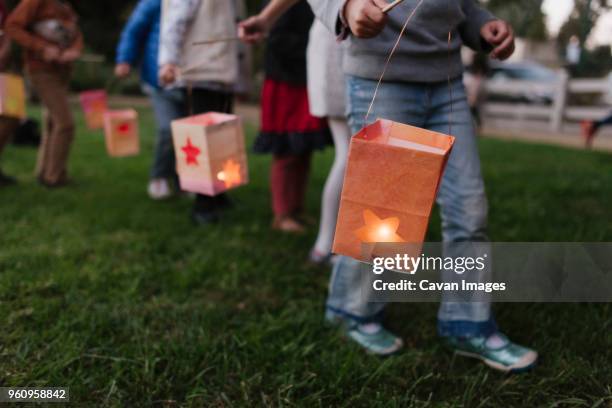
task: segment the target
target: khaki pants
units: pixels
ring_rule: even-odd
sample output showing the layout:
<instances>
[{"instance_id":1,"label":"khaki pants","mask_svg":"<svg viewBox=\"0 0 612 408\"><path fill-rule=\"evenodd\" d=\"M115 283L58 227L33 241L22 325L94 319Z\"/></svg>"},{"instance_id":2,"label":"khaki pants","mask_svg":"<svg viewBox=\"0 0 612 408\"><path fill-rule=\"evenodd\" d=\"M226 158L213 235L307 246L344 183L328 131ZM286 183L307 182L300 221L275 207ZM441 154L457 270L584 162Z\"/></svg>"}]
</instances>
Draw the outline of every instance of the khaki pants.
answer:
<instances>
[{"instance_id":1,"label":"khaki pants","mask_svg":"<svg viewBox=\"0 0 612 408\"><path fill-rule=\"evenodd\" d=\"M74 122L68 99L69 73L65 72L60 73L52 72L35 72L29 74L32 84L44 106L43 129L42 141L39 150L36 172L38 177L42 182L50 184L61 183L67 179L67 164L70 150L75 130Z\"/></svg>"}]
</instances>

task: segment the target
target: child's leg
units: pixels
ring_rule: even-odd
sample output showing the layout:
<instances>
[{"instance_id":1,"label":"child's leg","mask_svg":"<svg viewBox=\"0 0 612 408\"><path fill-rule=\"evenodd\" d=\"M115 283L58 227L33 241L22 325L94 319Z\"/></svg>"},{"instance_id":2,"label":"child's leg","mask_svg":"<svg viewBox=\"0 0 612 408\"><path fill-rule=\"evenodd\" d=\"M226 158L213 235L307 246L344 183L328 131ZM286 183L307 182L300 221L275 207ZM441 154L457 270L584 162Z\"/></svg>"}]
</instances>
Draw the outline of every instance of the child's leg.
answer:
<instances>
[{"instance_id":1,"label":"child's leg","mask_svg":"<svg viewBox=\"0 0 612 408\"><path fill-rule=\"evenodd\" d=\"M447 164L437 199L441 209L443 239L445 243L446 256L456 257L463 256L479 256L468 252L472 250L482 250L488 248L488 244L471 246L451 243L476 242L488 242L487 227L488 205L480 165L476 133L463 86L460 80L452 84L452 103L449 94L448 83L440 84L433 88L430 113L426 126L430 130L448 134L449 130L456 138L452 153ZM490 310L490 303L485 299L481 302L458 302L447 296L442 303L439 312L439 324L440 334L444 336L461 336L468 337L480 335L489 335L495 328ZM451 278L459 277L452 270L444 276Z\"/></svg>"},{"instance_id":2,"label":"child's leg","mask_svg":"<svg viewBox=\"0 0 612 408\"><path fill-rule=\"evenodd\" d=\"M301 209L299 200L301 188L299 185L302 178L301 174L304 170L303 158L301 156L288 154L289 155L274 155L270 175L270 182L273 207L273 212L277 218L292 216Z\"/></svg>"},{"instance_id":3,"label":"child's leg","mask_svg":"<svg viewBox=\"0 0 612 408\"><path fill-rule=\"evenodd\" d=\"M293 183L290 192L291 196L290 198L293 215L300 215L303 211L310 170L311 159L312 155L308 152L295 157L295 163L293 177Z\"/></svg>"},{"instance_id":4,"label":"child's leg","mask_svg":"<svg viewBox=\"0 0 612 408\"><path fill-rule=\"evenodd\" d=\"M146 91L149 95L154 109L158 132L155 147L154 159L151 171L151 179L162 179L167 178L176 179L175 157L172 139L171 122L186 115L183 92L177 89L171 90L155 89L147 85Z\"/></svg>"},{"instance_id":5,"label":"child's leg","mask_svg":"<svg viewBox=\"0 0 612 408\"><path fill-rule=\"evenodd\" d=\"M314 250L321 254L325 255L330 253L334 236L339 207L340 197L347 159L351 133L350 129L346 120L338 118L333 118L328 121L333 138L335 147L335 159L325 185L322 200L322 206L321 217L318 236L314 246Z\"/></svg>"},{"instance_id":6,"label":"child's leg","mask_svg":"<svg viewBox=\"0 0 612 408\"><path fill-rule=\"evenodd\" d=\"M606 126L612 125L612 112L611 114L604 118L600 120L593 122L593 133L597 132L601 127Z\"/></svg>"},{"instance_id":7,"label":"child's leg","mask_svg":"<svg viewBox=\"0 0 612 408\"><path fill-rule=\"evenodd\" d=\"M42 182L53 185L66 181L67 175L67 163L72 142L74 138L74 123L68 99L68 89L69 77L68 73L46 73L39 72L31 74L32 84L45 107L48 116L46 130L39 152L38 175Z\"/></svg>"},{"instance_id":8,"label":"child's leg","mask_svg":"<svg viewBox=\"0 0 612 408\"><path fill-rule=\"evenodd\" d=\"M6 117L0 117L0 155L1 155L5 147L8 143L11 137L19 125L19 120L17 119Z\"/></svg>"}]
</instances>

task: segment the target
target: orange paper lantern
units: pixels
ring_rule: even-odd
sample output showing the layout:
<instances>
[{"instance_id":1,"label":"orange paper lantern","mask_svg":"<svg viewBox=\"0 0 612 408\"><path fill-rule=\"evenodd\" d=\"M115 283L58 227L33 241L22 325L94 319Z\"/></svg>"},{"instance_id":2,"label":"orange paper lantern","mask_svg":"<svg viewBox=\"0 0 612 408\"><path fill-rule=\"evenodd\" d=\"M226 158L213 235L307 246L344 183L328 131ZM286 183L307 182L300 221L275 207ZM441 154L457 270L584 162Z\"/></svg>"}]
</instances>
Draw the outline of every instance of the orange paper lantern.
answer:
<instances>
[{"instance_id":1,"label":"orange paper lantern","mask_svg":"<svg viewBox=\"0 0 612 408\"><path fill-rule=\"evenodd\" d=\"M26 96L23 78L19 76L10 74L0 74L0 115L22 119L26 118Z\"/></svg>"},{"instance_id":2,"label":"orange paper lantern","mask_svg":"<svg viewBox=\"0 0 612 408\"><path fill-rule=\"evenodd\" d=\"M431 212L444 169L454 142L453 137L387 120L379 120L365 128L352 138L350 148L333 248L333 252L368 262L375 253L377 243L420 243L424 241Z\"/></svg>"},{"instance_id":3,"label":"orange paper lantern","mask_svg":"<svg viewBox=\"0 0 612 408\"><path fill-rule=\"evenodd\" d=\"M109 155L115 157L121 157L137 155L139 152L139 143L138 114L134 109L125 110L107 111L104 115L104 123L105 137L107 150Z\"/></svg>"},{"instance_id":4,"label":"orange paper lantern","mask_svg":"<svg viewBox=\"0 0 612 408\"><path fill-rule=\"evenodd\" d=\"M190 117L172 122L173 139L176 157L177 169L182 190L212 196L248 183L248 167L244 136L240 118L234 115L211 112L204 114Z\"/></svg>"},{"instance_id":5,"label":"orange paper lantern","mask_svg":"<svg viewBox=\"0 0 612 408\"><path fill-rule=\"evenodd\" d=\"M89 129L95 130L104 128L104 113L108 110L107 95L106 91L102 90L94 90L83 92L79 95L80 102L85 115L86 123Z\"/></svg>"}]
</instances>

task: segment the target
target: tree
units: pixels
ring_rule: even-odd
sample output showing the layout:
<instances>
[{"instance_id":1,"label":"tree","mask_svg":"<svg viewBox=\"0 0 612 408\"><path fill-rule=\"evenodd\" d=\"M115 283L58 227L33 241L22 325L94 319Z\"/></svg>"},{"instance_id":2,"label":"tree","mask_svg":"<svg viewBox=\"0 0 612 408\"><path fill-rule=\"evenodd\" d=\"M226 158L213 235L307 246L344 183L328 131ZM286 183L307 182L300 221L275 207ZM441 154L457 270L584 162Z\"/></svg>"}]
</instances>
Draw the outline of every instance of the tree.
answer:
<instances>
[{"instance_id":1,"label":"tree","mask_svg":"<svg viewBox=\"0 0 612 408\"><path fill-rule=\"evenodd\" d=\"M561 28L557 40L560 54L564 56L568 43L573 36L577 37L579 41L581 50L581 55L579 64L575 66L573 72L575 76L583 77L600 76L608 73L612 64L612 59L609 46L599 47L593 50L588 50L585 45L600 16L605 12L611 9L610 0L574 0L574 8L568 19Z\"/></svg>"},{"instance_id":2,"label":"tree","mask_svg":"<svg viewBox=\"0 0 612 408\"><path fill-rule=\"evenodd\" d=\"M489 0L486 4L487 8L493 12L498 17L511 23L516 32L517 36L537 41L543 41L547 39L547 32L544 13L542 11L542 6L543 0Z\"/></svg>"},{"instance_id":3,"label":"tree","mask_svg":"<svg viewBox=\"0 0 612 408\"><path fill-rule=\"evenodd\" d=\"M561 28L559 33L558 40L559 43L564 49L572 35L579 39L581 47L583 48L592 30L595 26L602 13L612 8L610 4L609 0L574 0L574 8L568 19Z\"/></svg>"}]
</instances>

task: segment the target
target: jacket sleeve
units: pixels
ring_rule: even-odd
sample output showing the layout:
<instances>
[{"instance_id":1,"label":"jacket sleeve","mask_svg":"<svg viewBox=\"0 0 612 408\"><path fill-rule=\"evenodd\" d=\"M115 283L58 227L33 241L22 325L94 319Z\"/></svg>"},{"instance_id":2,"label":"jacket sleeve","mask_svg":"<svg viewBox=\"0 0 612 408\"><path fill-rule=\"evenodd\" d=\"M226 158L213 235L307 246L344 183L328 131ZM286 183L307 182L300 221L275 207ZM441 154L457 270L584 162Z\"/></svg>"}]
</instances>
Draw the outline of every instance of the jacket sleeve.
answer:
<instances>
[{"instance_id":1,"label":"jacket sleeve","mask_svg":"<svg viewBox=\"0 0 612 408\"><path fill-rule=\"evenodd\" d=\"M122 32L117 48L116 63L126 63L131 65L135 64L143 48L143 41L153 25L153 20L156 16L156 2L160 0L141 0L131 15L127 23Z\"/></svg>"},{"instance_id":2,"label":"jacket sleeve","mask_svg":"<svg viewBox=\"0 0 612 408\"><path fill-rule=\"evenodd\" d=\"M492 46L485 42L480 33L481 29L486 23L497 19L494 15L476 4L474 0L462 0L462 8L465 15L465 21L459 26L459 32L464 44L476 51L491 52Z\"/></svg>"},{"instance_id":3,"label":"jacket sleeve","mask_svg":"<svg viewBox=\"0 0 612 408\"><path fill-rule=\"evenodd\" d=\"M50 43L42 38L31 33L28 28L34 20L41 0L22 0L17 6L9 15L5 27L5 31L8 36L24 48L33 51L42 52Z\"/></svg>"},{"instance_id":4,"label":"jacket sleeve","mask_svg":"<svg viewBox=\"0 0 612 408\"><path fill-rule=\"evenodd\" d=\"M198 10L201 0L168 0L163 11L163 18L160 42L159 59L159 65L162 66L168 64L178 65L180 61L183 46L187 32Z\"/></svg>"},{"instance_id":5,"label":"jacket sleeve","mask_svg":"<svg viewBox=\"0 0 612 408\"><path fill-rule=\"evenodd\" d=\"M333 33L337 35L341 34L341 30L343 26L341 19L341 13L347 0L308 0L309 3L316 17Z\"/></svg>"}]
</instances>

